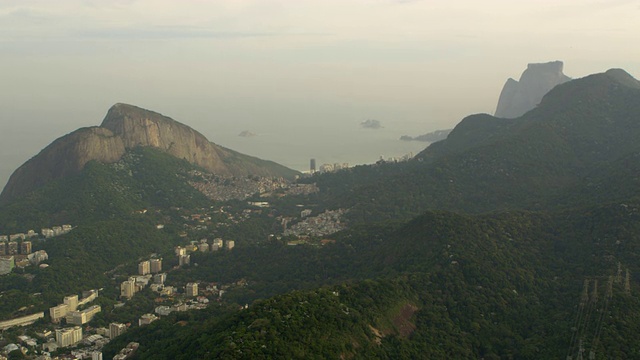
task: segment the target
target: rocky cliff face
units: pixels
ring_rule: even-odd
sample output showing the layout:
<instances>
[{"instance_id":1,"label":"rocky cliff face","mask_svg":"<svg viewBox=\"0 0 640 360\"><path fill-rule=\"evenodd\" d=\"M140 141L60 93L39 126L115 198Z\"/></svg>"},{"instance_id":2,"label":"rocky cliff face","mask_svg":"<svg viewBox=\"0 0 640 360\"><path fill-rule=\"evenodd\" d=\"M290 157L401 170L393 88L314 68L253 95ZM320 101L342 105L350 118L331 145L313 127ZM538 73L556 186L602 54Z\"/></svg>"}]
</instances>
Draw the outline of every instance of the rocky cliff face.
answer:
<instances>
[{"instance_id":1,"label":"rocky cliff face","mask_svg":"<svg viewBox=\"0 0 640 360\"><path fill-rule=\"evenodd\" d=\"M204 136L191 128L161 114L126 104L116 104L111 108L100 126L79 129L56 140L15 171L10 178L0 197L0 203L5 203L14 198L44 185L53 180L76 174L82 170L87 162L94 160L105 163L116 163L129 149L139 146L148 146L160 149L176 157L186 160L215 174L239 176L249 175L293 177L296 172L283 166L238 153L209 142Z\"/></svg>"},{"instance_id":2,"label":"rocky cliff face","mask_svg":"<svg viewBox=\"0 0 640 360\"><path fill-rule=\"evenodd\" d=\"M519 81L509 78L502 89L495 114L496 117L505 118L516 118L535 108L540 102L545 94L558 85L572 79L563 74L563 63L559 61L545 63L529 64L521 76Z\"/></svg>"}]
</instances>

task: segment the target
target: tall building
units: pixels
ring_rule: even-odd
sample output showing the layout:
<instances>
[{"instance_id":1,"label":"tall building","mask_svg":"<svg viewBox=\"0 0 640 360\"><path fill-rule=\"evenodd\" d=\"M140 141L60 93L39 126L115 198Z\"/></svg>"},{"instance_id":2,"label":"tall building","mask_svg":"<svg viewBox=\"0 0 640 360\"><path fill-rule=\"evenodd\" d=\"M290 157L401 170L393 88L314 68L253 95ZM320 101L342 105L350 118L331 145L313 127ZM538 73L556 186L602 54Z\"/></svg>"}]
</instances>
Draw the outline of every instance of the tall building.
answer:
<instances>
[{"instance_id":1,"label":"tall building","mask_svg":"<svg viewBox=\"0 0 640 360\"><path fill-rule=\"evenodd\" d=\"M162 271L162 259L151 259L150 262L150 272L154 274L159 273Z\"/></svg>"},{"instance_id":2,"label":"tall building","mask_svg":"<svg viewBox=\"0 0 640 360\"><path fill-rule=\"evenodd\" d=\"M146 275L150 273L150 261L146 260L148 261L143 261L138 264L138 271L139 275Z\"/></svg>"},{"instance_id":3,"label":"tall building","mask_svg":"<svg viewBox=\"0 0 640 360\"><path fill-rule=\"evenodd\" d=\"M9 274L15 266L15 261L14 256L2 256L4 257L0 257L0 275Z\"/></svg>"},{"instance_id":4,"label":"tall building","mask_svg":"<svg viewBox=\"0 0 640 360\"><path fill-rule=\"evenodd\" d=\"M174 249L176 256L186 255L186 253L187 249L183 247L179 246L178 246Z\"/></svg>"},{"instance_id":5,"label":"tall building","mask_svg":"<svg viewBox=\"0 0 640 360\"><path fill-rule=\"evenodd\" d=\"M187 296L190 297L196 297L198 294L198 284L196 283L187 283L185 287L185 291Z\"/></svg>"},{"instance_id":6,"label":"tall building","mask_svg":"<svg viewBox=\"0 0 640 360\"><path fill-rule=\"evenodd\" d=\"M233 240L227 240L226 245L226 246L228 250L232 250L233 249L235 245L235 241Z\"/></svg>"},{"instance_id":7,"label":"tall building","mask_svg":"<svg viewBox=\"0 0 640 360\"><path fill-rule=\"evenodd\" d=\"M185 265L189 265L190 263L190 255L180 255L179 258L179 266Z\"/></svg>"},{"instance_id":8,"label":"tall building","mask_svg":"<svg viewBox=\"0 0 640 360\"><path fill-rule=\"evenodd\" d=\"M24 255L27 255L31 253L32 251L32 245L31 241L22 241L20 245L20 253Z\"/></svg>"},{"instance_id":9,"label":"tall building","mask_svg":"<svg viewBox=\"0 0 640 360\"><path fill-rule=\"evenodd\" d=\"M109 327L109 338L112 339L122 334L126 331L126 325L121 323L111 323Z\"/></svg>"},{"instance_id":10,"label":"tall building","mask_svg":"<svg viewBox=\"0 0 640 360\"><path fill-rule=\"evenodd\" d=\"M64 298L64 304L68 305L68 311L76 311L78 307L78 295L72 295Z\"/></svg>"},{"instance_id":11,"label":"tall building","mask_svg":"<svg viewBox=\"0 0 640 360\"><path fill-rule=\"evenodd\" d=\"M61 319L66 317L66 316L69 312L69 306L66 304L60 304L60 305L53 307L50 308L50 313L51 321L54 323L59 323Z\"/></svg>"},{"instance_id":12,"label":"tall building","mask_svg":"<svg viewBox=\"0 0 640 360\"><path fill-rule=\"evenodd\" d=\"M135 280L128 280L121 283L121 297L129 299L132 298L136 291L136 287Z\"/></svg>"},{"instance_id":13,"label":"tall building","mask_svg":"<svg viewBox=\"0 0 640 360\"><path fill-rule=\"evenodd\" d=\"M153 277L153 282L156 284L164 284L164 283L166 280L167 273L159 273L159 274L155 274Z\"/></svg>"},{"instance_id":14,"label":"tall building","mask_svg":"<svg viewBox=\"0 0 640 360\"><path fill-rule=\"evenodd\" d=\"M72 328L56 329L56 344L60 347L65 347L70 346L76 344L82 340L82 327L77 326Z\"/></svg>"},{"instance_id":15,"label":"tall building","mask_svg":"<svg viewBox=\"0 0 640 360\"><path fill-rule=\"evenodd\" d=\"M7 243L7 251L6 251L8 255L14 255L18 254L18 243L14 241L11 241Z\"/></svg>"},{"instance_id":16,"label":"tall building","mask_svg":"<svg viewBox=\"0 0 640 360\"><path fill-rule=\"evenodd\" d=\"M91 357L92 355L91 360L103 360L103 356L102 352L98 351L93 351Z\"/></svg>"},{"instance_id":17,"label":"tall building","mask_svg":"<svg viewBox=\"0 0 640 360\"><path fill-rule=\"evenodd\" d=\"M316 172L316 160L315 158L311 158L310 161L310 173L312 173L312 174Z\"/></svg>"}]
</instances>

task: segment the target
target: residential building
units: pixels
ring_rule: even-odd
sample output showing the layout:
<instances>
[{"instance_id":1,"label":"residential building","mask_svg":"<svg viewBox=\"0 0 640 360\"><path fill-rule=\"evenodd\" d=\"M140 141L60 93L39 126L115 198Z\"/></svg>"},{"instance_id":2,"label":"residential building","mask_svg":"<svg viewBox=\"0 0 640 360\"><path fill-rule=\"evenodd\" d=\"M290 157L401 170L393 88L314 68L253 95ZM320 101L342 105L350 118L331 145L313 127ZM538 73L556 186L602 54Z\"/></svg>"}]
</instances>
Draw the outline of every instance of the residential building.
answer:
<instances>
[{"instance_id":1,"label":"residential building","mask_svg":"<svg viewBox=\"0 0 640 360\"><path fill-rule=\"evenodd\" d=\"M164 284L164 283L166 280L167 274L165 273L158 273L160 274L156 274L153 276L153 280L155 284Z\"/></svg>"},{"instance_id":2,"label":"residential building","mask_svg":"<svg viewBox=\"0 0 640 360\"><path fill-rule=\"evenodd\" d=\"M82 340L82 327L76 326L72 328L56 329L56 344L60 347L67 347L76 344Z\"/></svg>"},{"instance_id":3,"label":"residential building","mask_svg":"<svg viewBox=\"0 0 640 360\"><path fill-rule=\"evenodd\" d=\"M138 264L138 271L139 275L146 275L150 273L150 261L146 260L148 261L143 261Z\"/></svg>"},{"instance_id":4,"label":"residential building","mask_svg":"<svg viewBox=\"0 0 640 360\"><path fill-rule=\"evenodd\" d=\"M31 253L32 251L32 245L31 241L22 241L20 245L20 253L24 255L27 255Z\"/></svg>"},{"instance_id":5,"label":"residential building","mask_svg":"<svg viewBox=\"0 0 640 360\"><path fill-rule=\"evenodd\" d=\"M235 241L233 240L227 240L226 244L227 244L226 246L227 250L231 250L233 249L235 245Z\"/></svg>"},{"instance_id":6,"label":"residential building","mask_svg":"<svg viewBox=\"0 0 640 360\"><path fill-rule=\"evenodd\" d=\"M171 307L162 305L155 308L155 313L156 313L161 316L166 316L170 314L173 310Z\"/></svg>"},{"instance_id":7,"label":"residential building","mask_svg":"<svg viewBox=\"0 0 640 360\"><path fill-rule=\"evenodd\" d=\"M0 329L2 331L15 326L24 326L29 325L33 323L39 319L44 318L45 314L44 312L39 312L41 313L37 313L17 318L0 322Z\"/></svg>"},{"instance_id":8,"label":"residential building","mask_svg":"<svg viewBox=\"0 0 640 360\"><path fill-rule=\"evenodd\" d=\"M179 256L186 255L187 249L183 247L179 246L178 246L174 249L176 256Z\"/></svg>"},{"instance_id":9,"label":"residential building","mask_svg":"<svg viewBox=\"0 0 640 360\"><path fill-rule=\"evenodd\" d=\"M3 256L7 254L7 245L6 241L4 241L0 240L0 256Z\"/></svg>"},{"instance_id":10,"label":"residential building","mask_svg":"<svg viewBox=\"0 0 640 360\"><path fill-rule=\"evenodd\" d=\"M219 238L215 238L213 241L213 245L215 245L219 248L222 248L223 246L223 239Z\"/></svg>"},{"instance_id":11,"label":"residential building","mask_svg":"<svg viewBox=\"0 0 640 360\"><path fill-rule=\"evenodd\" d=\"M198 294L198 284L196 283L188 283L187 285L186 283L185 289L186 295L189 297L196 297Z\"/></svg>"},{"instance_id":12,"label":"residential building","mask_svg":"<svg viewBox=\"0 0 640 360\"><path fill-rule=\"evenodd\" d=\"M162 271L162 259L151 259L150 262L150 272L154 274L159 273Z\"/></svg>"},{"instance_id":13,"label":"residential building","mask_svg":"<svg viewBox=\"0 0 640 360\"><path fill-rule=\"evenodd\" d=\"M109 338L112 339L122 334L126 331L127 328L125 324L119 323L111 323L109 327Z\"/></svg>"},{"instance_id":14,"label":"residential building","mask_svg":"<svg viewBox=\"0 0 640 360\"><path fill-rule=\"evenodd\" d=\"M209 252L209 244L205 242L206 243L202 243L198 244L198 248L200 252Z\"/></svg>"},{"instance_id":15,"label":"residential building","mask_svg":"<svg viewBox=\"0 0 640 360\"><path fill-rule=\"evenodd\" d=\"M139 320L139 326L147 325L154 321L159 319L156 315L148 313L143 315L142 315Z\"/></svg>"},{"instance_id":16,"label":"residential building","mask_svg":"<svg viewBox=\"0 0 640 360\"><path fill-rule=\"evenodd\" d=\"M91 302L97 298L98 294L98 290L91 290L87 291L83 291L83 298L78 302L78 306L82 306Z\"/></svg>"},{"instance_id":17,"label":"residential building","mask_svg":"<svg viewBox=\"0 0 640 360\"><path fill-rule=\"evenodd\" d=\"M60 304L60 305L53 307L50 308L50 313L51 321L54 323L59 323L61 319L66 317L66 316L69 312L69 306L66 304Z\"/></svg>"},{"instance_id":18,"label":"residential building","mask_svg":"<svg viewBox=\"0 0 640 360\"><path fill-rule=\"evenodd\" d=\"M98 351L93 351L91 355L91 360L103 360L103 356L102 352Z\"/></svg>"},{"instance_id":19,"label":"residential building","mask_svg":"<svg viewBox=\"0 0 640 360\"><path fill-rule=\"evenodd\" d=\"M12 241L21 240L25 240L26 236L24 233L16 233L18 234L13 234L9 236L9 240Z\"/></svg>"},{"instance_id":20,"label":"residential building","mask_svg":"<svg viewBox=\"0 0 640 360\"><path fill-rule=\"evenodd\" d=\"M174 294L175 292L175 288L171 286L165 286L162 290L160 294L166 296L170 296Z\"/></svg>"},{"instance_id":21,"label":"residential building","mask_svg":"<svg viewBox=\"0 0 640 360\"><path fill-rule=\"evenodd\" d=\"M72 295L64 298L64 304L66 304L69 306L68 311L76 311L78 307L78 295Z\"/></svg>"},{"instance_id":22,"label":"residential building","mask_svg":"<svg viewBox=\"0 0 640 360\"><path fill-rule=\"evenodd\" d=\"M27 257L30 262L35 265L39 265L42 262L48 260L48 255L46 251L44 250L39 250L37 251L29 254Z\"/></svg>"},{"instance_id":23,"label":"residential building","mask_svg":"<svg viewBox=\"0 0 640 360\"><path fill-rule=\"evenodd\" d=\"M101 311L101 307L99 305L95 305L81 311L77 311L69 312L66 317L67 324L83 325L89 322Z\"/></svg>"},{"instance_id":24,"label":"residential building","mask_svg":"<svg viewBox=\"0 0 640 360\"><path fill-rule=\"evenodd\" d=\"M179 266L188 265L190 264L190 255L180 255L179 258Z\"/></svg>"},{"instance_id":25,"label":"residential building","mask_svg":"<svg viewBox=\"0 0 640 360\"><path fill-rule=\"evenodd\" d=\"M18 253L18 243L14 241L9 241L7 244L7 254L10 255L17 255Z\"/></svg>"},{"instance_id":26,"label":"residential building","mask_svg":"<svg viewBox=\"0 0 640 360\"><path fill-rule=\"evenodd\" d=\"M135 280L128 280L121 283L121 297L129 299L133 297L136 291L136 287Z\"/></svg>"},{"instance_id":27,"label":"residential building","mask_svg":"<svg viewBox=\"0 0 640 360\"><path fill-rule=\"evenodd\" d=\"M41 231L42 236L46 238L50 238L54 236L55 236L54 232L52 229L48 228L42 228Z\"/></svg>"},{"instance_id":28,"label":"residential building","mask_svg":"<svg viewBox=\"0 0 640 360\"><path fill-rule=\"evenodd\" d=\"M0 257L0 275L3 275L8 274L12 271L15 266L15 260L14 256L2 256L4 257Z\"/></svg>"}]
</instances>

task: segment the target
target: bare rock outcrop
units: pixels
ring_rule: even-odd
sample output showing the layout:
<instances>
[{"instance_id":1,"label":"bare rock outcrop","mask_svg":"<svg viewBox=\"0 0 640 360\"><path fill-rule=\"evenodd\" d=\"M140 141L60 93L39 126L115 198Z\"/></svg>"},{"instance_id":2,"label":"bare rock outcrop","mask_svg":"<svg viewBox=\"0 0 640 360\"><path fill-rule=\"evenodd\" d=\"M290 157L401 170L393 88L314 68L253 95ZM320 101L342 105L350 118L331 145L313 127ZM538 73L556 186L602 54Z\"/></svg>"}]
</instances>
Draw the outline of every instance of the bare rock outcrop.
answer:
<instances>
[{"instance_id":1,"label":"bare rock outcrop","mask_svg":"<svg viewBox=\"0 0 640 360\"><path fill-rule=\"evenodd\" d=\"M506 82L501 92L495 113L495 116L501 118L516 118L535 108L540 102L545 94L558 85L572 79L563 74L563 63L560 61L552 61L554 62L528 64L527 68L521 76L519 81L509 78Z\"/></svg>"},{"instance_id":2,"label":"bare rock outcrop","mask_svg":"<svg viewBox=\"0 0 640 360\"><path fill-rule=\"evenodd\" d=\"M140 146L156 148L201 167L214 174L239 176L250 175L288 177L294 176L297 172L276 163L241 154L210 142L200 133L189 127L161 114L134 106L125 104L116 104L110 108L100 127L83 128L79 129L56 140L16 170L10 178L0 197L0 203L5 203L16 197L45 185L51 181L79 173L89 161L93 160L104 163L114 163L121 159L127 150Z\"/></svg>"}]
</instances>

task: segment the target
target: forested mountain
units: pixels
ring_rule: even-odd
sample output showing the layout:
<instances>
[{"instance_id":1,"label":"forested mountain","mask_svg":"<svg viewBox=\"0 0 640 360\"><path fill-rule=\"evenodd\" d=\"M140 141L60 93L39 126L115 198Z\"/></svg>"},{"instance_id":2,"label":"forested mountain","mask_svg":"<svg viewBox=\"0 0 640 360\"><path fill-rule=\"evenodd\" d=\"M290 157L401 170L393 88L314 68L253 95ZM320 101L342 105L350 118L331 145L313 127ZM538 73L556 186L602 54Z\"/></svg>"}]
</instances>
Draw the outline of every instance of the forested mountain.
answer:
<instances>
[{"instance_id":1,"label":"forested mountain","mask_svg":"<svg viewBox=\"0 0 640 360\"><path fill-rule=\"evenodd\" d=\"M79 174L86 164L92 161L108 164L117 162L129 151L137 147L150 147L159 150L216 174L231 176L244 176L249 175L294 177L297 172L276 163L245 155L209 142L202 134L187 126L158 113L127 104L116 104L110 108L100 127L81 128L56 140L20 167L14 172L0 195L0 203L7 203L13 199L44 186L52 181Z\"/></svg>"},{"instance_id":2,"label":"forested mountain","mask_svg":"<svg viewBox=\"0 0 640 360\"><path fill-rule=\"evenodd\" d=\"M69 222L79 226L72 233L44 244L52 256L51 268L34 270L31 277L14 274L0 279L3 301L14 305L0 307L2 315L17 313L21 302L42 310L68 292L80 291L70 279L97 286L110 278L112 269L151 252L166 253L185 235L193 213L216 208L220 217L209 222L225 230L201 229L189 234L194 240L224 231L246 241L231 251L192 254L193 266L176 269L170 275L179 284L191 281L229 285L228 292L205 310L170 314L148 326L134 327L104 347L105 357L110 357L131 340L140 343L135 359L275 358L490 359L552 359L593 355L597 358L640 358L636 337L640 330L640 301L637 282L640 265L640 203L639 192L640 84L623 70L612 70L555 86L535 109L516 119L502 119L480 113L463 119L445 140L432 144L411 161L363 166L310 177L301 181L318 184L320 191L287 196L282 191L253 197L270 205L262 209L244 202L213 203L187 182L204 168L154 147L131 147L116 163L88 162L79 173L54 180L0 208L0 232L9 232ZM317 213L327 209L345 209L349 229L299 243L281 234L288 221L307 207ZM257 214L245 223L223 211L235 207L241 215ZM88 266L85 276L73 271ZM154 224L168 224L162 232Z\"/></svg>"},{"instance_id":3,"label":"forested mountain","mask_svg":"<svg viewBox=\"0 0 640 360\"><path fill-rule=\"evenodd\" d=\"M462 120L449 135L447 139L433 144L417 155L414 162L361 167L346 171L316 177L312 180L328 193L328 206L352 207L351 218L356 221L373 221L380 218L413 217L428 209L440 209L475 213L489 211L524 209L540 210L560 206L572 206L571 201L596 200L599 189L585 199L587 189L594 189L592 181L611 181L630 187L616 187L601 183L598 187L605 188L614 199L621 199L635 191L633 187L635 175L629 173L624 160L640 150L640 84L623 70L615 69L606 72L571 81L558 86L548 93L537 108L517 119L499 119L486 114L472 115ZM605 177L612 173L631 175L626 179Z\"/></svg>"},{"instance_id":4,"label":"forested mountain","mask_svg":"<svg viewBox=\"0 0 640 360\"><path fill-rule=\"evenodd\" d=\"M245 278L249 283L260 284L273 274L295 272L289 287L305 282L328 283L317 278L329 276L340 285L295 292L256 302L247 309L228 316L178 325L172 320L130 333L109 347L114 348L138 338L143 345L138 356L142 359L239 358L422 358L437 359L460 358L515 358L522 359L563 358L568 354L577 355L578 348L571 338L582 338L584 348L602 358L634 358L640 356L633 334L640 330L640 301L635 284L625 289L624 272L637 273L640 256L640 209L637 204L608 206L584 210L549 213L519 212L473 216L439 212L429 212L394 230L385 232L379 228L343 233L336 244L320 249L315 255L274 261L273 252L236 254L236 262L249 255L261 270L235 273L236 279ZM223 263L198 270L215 274L231 264ZM174 333L177 337L167 341L167 333ZM582 300L586 282L588 299ZM341 264L342 273L334 268L336 262Z\"/></svg>"}]
</instances>

